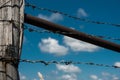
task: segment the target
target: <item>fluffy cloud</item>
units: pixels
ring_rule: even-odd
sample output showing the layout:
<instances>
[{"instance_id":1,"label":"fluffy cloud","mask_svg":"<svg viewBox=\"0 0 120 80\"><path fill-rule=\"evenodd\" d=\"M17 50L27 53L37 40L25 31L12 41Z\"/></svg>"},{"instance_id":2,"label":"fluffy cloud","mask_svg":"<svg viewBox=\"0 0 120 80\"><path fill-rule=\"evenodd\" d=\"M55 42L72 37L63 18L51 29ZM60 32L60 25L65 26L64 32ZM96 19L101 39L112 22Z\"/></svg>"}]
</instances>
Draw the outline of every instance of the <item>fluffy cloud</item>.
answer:
<instances>
[{"instance_id":1,"label":"fluffy cloud","mask_svg":"<svg viewBox=\"0 0 120 80\"><path fill-rule=\"evenodd\" d=\"M26 80L26 76L21 76L20 79L22 80Z\"/></svg>"},{"instance_id":2,"label":"fluffy cloud","mask_svg":"<svg viewBox=\"0 0 120 80\"><path fill-rule=\"evenodd\" d=\"M117 62L113 65L119 67L120 67L120 62Z\"/></svg>"},{"instance_id":3,"label":"fluffy cloud","mask_svg":"<svg viewBox=\"0 0 120 80\"><path fill-rule=\"evenodd\" d=\"M65 36L64 36L63 40L66 46L68 46L68 47L63 46L65 45L60 45L58 41L58 40L51 38L50 37L46 39L42 39L40 43L39 42L39 47L41 51L50 53L51 54L58 56L63 56L67 54L69 49L71 49L72 51L81 52L79 51L89 52L93 52L99 49L98 48L98 47L94 45L88 43L78 40ZM69 46L70 48L68 49Z\"/></svg>"},{"instance_id":4,"label":"fluffy cloud","mask_svg":"<svg viewBox=\"0 0 120 80\"><path fill-rule=\"evenodd\" d=\"M57 75L59 72L56 70L54 70L50 73L55 74Z\"/></svg>"},{"instance_id":5,"label":"fluffy cloud","mask_svg":"<svg viewBox=\"0 0 120 80\"><path fill-rule=\"evenodd\" d=\"M96 75L90 75L90 78L93 80L120 80L120 79L117 75L108 73L109 72L102 72L101 75L101 77L99 77Z\"/></svg>"},{"instance_id":6,"label":"fluffy cloud","mask_svg":"<svg viewBox=\"0 0 120 80\"><path fill-rule=\"evenodd\" d=\"M101 76L110 76L110 73L104 72L100 73L103 75Z\"/></svg>"},{"instance_id":7,"label":"fluffy cloud","mask_svg":"<svg viewBox=\"0 0 120 80\"><path fill-rule=\"evenodd\" d=\"M90 75L90 78L94 80L98 80L98 77L95 75Z\"/></svg>"},{"instance_id":8,"label":"fluffy cloud","mask_svg":"<svg viewBox=\"0 0 120 80\"><path fill-rule=\"evenodd\" d=\"M77 12L77 16L80 17L87 17L88 15L83 8L79 8Z\"/></svg>"},{"instance_id":9,"label":"fluffy cloud","mask_svg":"<svg viewBox=\"0 0 120 80\"><path fill-rule=\"evenodd\" d=\"M46 52L53 54L57 56L62 56L67 54L68 50L69 49L63 46L58 43L58 40L54 39L49 37L48 39L42 39L42 40L39 44L39 49L40 47L41 51Z\"/></svg>"},{"instance_id":10,"label":"fluffy cloud","mask_svg":"<svg viewBox=\"0 0 120 80\"><path fill-rule=\"evenodd\" d=\"M79 68L79 67L76 66L71 64L72 65L65 65L57 64L56 66L58 70L60 70L67 73L77 73L81 71Z\"/></svg>"},{"instance_id":11,"label":"fluffy cloud","mask_svg":"<svg viewBox=\"0 0 120 80\"><path fill-rule=\"evenodd\" d=\"M26 76L21 74L22 73L18 73L20 74L20 80L26 80L28 78Z\"/></svg>"},{"instance_id":12,"label":"fluffy cloud","mask_svg":"<svg viewBox=\"0 0 120 80\"><path fill-rule=\"evenodd\" d=\"M120 80L120 78L115 75L112 76L113 80Z\"/></svg>"},{"instance_id":13,"label":"fluffy cloud","mask_svg":"<svg viewBox=\"0 0 120 80\"><path fill-rule=\"evenodd\" d=\"M74 74L67 74L62 76L62 80L77 80L77 76Z\"/></svg>"},{"instance_id":14,"label":"fluffy cloud","mask_svg":"<svg viewBox=\"0 0 120 80\"><path fill-rule=\"evenodd\" d=\"M72 64L71 65L67 65L57 64L56 66L58 70L63 72L64 74L58 79L61 80L77 80L77 74L75 74L81 72L80 68Z\"/></svg>"},{"instance_id":15,"label":"fluffy cloud","mask_svg":"<svg viewBox=\"0 0 120 80\"><path fill-rule=\"evenodd\" d=\"M96 51L98 48L97 46L91 44L78 40L65 36L64 37L64 43L68 46L74 51L79 51L92 52Z\"/></svg>"},{"instance_id":16,"label":"fluffy cloud","mask_svg":"<svg viewBox=\"0 0 120 80\"><path fill-rule=\"evenodd\" d=\"M54 13L49 16L43 15L44 14L39 14L38 17L49 21L55 22L63 20L63 16L62 15L57 13Z\"/></svg>"}]
</instances>

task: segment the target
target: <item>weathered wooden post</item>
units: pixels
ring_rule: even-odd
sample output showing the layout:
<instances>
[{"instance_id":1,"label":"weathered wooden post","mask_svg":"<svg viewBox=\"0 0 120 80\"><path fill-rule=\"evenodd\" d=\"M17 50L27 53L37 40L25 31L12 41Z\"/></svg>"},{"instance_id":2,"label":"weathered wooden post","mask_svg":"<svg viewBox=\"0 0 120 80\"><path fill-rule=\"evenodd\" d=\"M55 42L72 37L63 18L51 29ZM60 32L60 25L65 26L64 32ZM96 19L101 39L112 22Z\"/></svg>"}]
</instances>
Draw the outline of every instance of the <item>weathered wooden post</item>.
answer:
<instances>
[{"instance_id":1,"label":"weathered wooden post","mask_svg":"<svg viewBox=\"0 0 120 80\"><path fill-rule=\"evenodd\" d=\"M19 62L20 61L16 60L20 58L21 47L22 45L23 29L23 23L24 17L23 13L24 7L24 0L0 0L0 60L1 58L0 63L0 80L19 80L19 76L18 67Z\"/></svg>"}]
</instances>

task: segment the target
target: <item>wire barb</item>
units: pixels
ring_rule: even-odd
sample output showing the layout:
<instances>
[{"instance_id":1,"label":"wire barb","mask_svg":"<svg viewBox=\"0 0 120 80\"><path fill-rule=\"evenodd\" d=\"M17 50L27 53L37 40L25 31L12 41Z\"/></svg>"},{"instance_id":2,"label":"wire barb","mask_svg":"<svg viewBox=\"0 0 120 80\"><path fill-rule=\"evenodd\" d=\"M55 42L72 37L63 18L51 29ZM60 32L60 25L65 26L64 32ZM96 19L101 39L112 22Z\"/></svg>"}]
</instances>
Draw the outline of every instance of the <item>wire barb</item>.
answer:
<instances>
[{"instance_id":1,"label":"wire barb","mask_svg":"<svg viewBox=\"0 0 120 80\"><path fill-rule=\"evenodd\" d=\"M50 33L61 34L59 33L66 34L76 34L74 33L62 32L58 31L52 32L47 30L43 30L42 28L42 30L36 29L29 27L28 26L24 24L24 30L29 30L27 31L32 32L45 33ZM89 35L91 36L100 38L104 39L108 39L113 40L120 41L120 38L115 38L107 36L97 35Z\"/></svg>"},{"instance_id":2,"label":"wire barb","mask_svg":"<svg viewBox=\"0 0 120 80\"><path fill-rule=\"evenodd\" d=\"M22 62L35 64L36 63L40 63L46 65L46 66L52 64L62 64L66 65L77 64L81 64L93 66L106 67L116 68L120 68L120 66L110 65L102 64L98 64L91 62L83 62L77 61L79 62L67 61L62 61L64 60L60 61L53 60L51 61L37 60L29 60L25 59L11 58L4 58L0 56L0 61L7 62L11 62L15 61Z\"/></svg>"},{"instance_id":3,"label":"wire barb","mask_svg":"<svg viewBox=\"0 0 120 80\"><path fill-rule=\"evenodd\" d=\"M36 9L50 12L55 13L57 13L65 16L73 19L85 22L90 23L99 24L112 25L110 26L120 27L120 24L116 24L108 22L105 22L95 21L87 19L74 16L70 15L66 13L55 10L50 9L46 8L38 7L34 5L29 3L29 2L26 1L26 5L25 6L33 8L31 9Z\"/></svg>"}]
</instances>

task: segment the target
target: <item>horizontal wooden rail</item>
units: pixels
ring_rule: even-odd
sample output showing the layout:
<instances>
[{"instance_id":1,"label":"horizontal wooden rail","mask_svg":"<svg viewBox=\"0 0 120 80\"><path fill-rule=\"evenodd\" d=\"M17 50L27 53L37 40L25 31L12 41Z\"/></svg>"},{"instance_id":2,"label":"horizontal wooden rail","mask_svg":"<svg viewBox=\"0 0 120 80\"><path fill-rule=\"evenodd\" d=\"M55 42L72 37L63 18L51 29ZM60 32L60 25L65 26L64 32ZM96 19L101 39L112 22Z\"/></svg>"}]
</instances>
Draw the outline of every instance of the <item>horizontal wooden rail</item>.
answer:
<instances>
[{"instance_id":1,"label":"horizontal wooden rail","mask_svg":"<svg viewBox=\"0 0 120 80\"><path fill-rule=\"evenodd\" d=\"M25 23L27 23L33 25L37 27L43 28L53 32L58 32L60 34L68 36L73 38L87 42L101 47L112 50L118 52L120 52L120 45L116 44L112 42L107 41L96 37L92 36L89 35L75 30L68 28L67 27L56 24L43 19L36 17L26 14L25 15L25 19L24 17Z\"/></svg>"}]
</instances>

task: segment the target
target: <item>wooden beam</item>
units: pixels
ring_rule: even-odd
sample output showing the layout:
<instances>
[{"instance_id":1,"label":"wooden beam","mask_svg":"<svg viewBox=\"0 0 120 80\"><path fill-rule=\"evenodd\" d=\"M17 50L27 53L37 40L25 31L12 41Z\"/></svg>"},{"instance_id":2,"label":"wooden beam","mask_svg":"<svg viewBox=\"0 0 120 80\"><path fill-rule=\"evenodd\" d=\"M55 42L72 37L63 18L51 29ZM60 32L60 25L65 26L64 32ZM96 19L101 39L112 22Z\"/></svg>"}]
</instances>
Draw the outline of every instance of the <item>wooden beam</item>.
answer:
<instances>
[{"instance_id":1,"label":"wooden beam","mask_svg":"<svg viewBox=\"0 0 120 80\"><path fill-rule=\"evenodd\" d=\"M21 49L22 43L23 31L22 26L24 18L23 12L24 6L24 0L0 0L0 56L1 58L5 58L6 60L0 60L0 80L19 80L19 76L18 67L19 62L17 60L11 61L13 60L7 61L7 57L8 58L19 58L20 56Z\"/></svg>"},{"instance_id":2,"label":"wooden beam","mask_svg":"<svg viewBox=\"0 0 120 80\"><path fill-rule=\"evenodd\" d=\"M101 47L112 50L118 52L120 52L120 45L116 44L112 42L107 41L93 36L80 32L66 27L61 25L56 24L40 18L36 17L26 14L25 15L25 19L24 20L26 21L24 22L35 26L38 27L46 29L56 33L56 32L60 34L68 36L73 38L87 42Z\"/></svg>"}]
</instances>

